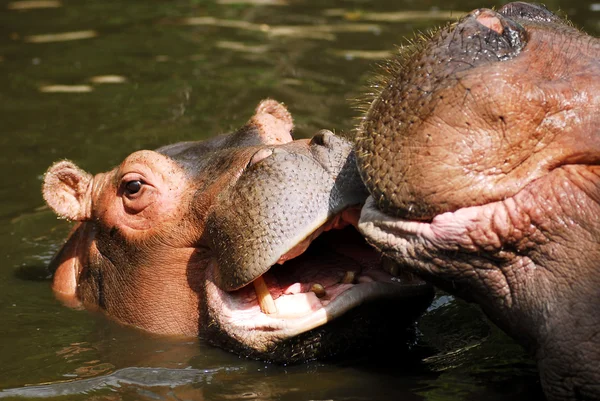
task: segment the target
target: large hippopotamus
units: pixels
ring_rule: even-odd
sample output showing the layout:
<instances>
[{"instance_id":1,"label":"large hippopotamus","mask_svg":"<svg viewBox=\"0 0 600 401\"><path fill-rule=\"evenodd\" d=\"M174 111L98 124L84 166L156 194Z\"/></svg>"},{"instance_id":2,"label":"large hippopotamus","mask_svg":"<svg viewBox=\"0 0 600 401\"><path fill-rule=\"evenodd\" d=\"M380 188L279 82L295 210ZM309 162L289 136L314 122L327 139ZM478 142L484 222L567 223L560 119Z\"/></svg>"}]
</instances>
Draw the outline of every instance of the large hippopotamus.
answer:
<instances>
[{"instance_id":1,"label":"large hippopotamus","mask_svg":"<svg viewBox=\"0 0 600 401\"><path fill-rule=\"evenodd\" d=\"M119 321L155 333L195 336L200 335L212 343L250 357L287 363L337 354L375 341L366 341L377 333L394 335L396 322L387 315L360 312L360 305L378 303L402 311L406 325L423 311L432 297L432 287L419 279L383 271L380 257L355 230L360 206L368 195L358 176L351 143L324 130L309 140L292 140L293 119L285 107L272 99L261 102L249 122L236 132L204 141L177 143L153 151L143 150L131 154L114 170L92 176L69 161L61 161L50 167L45 176L42 193L49 206L61 217L77 222L64 246L52 262L54 292L69 305L99 310Z\"/></svg>"},{"instance_id":2,"label":"large hippopotamus","mask_svg":"<svg viewBox=\"0 0 600 401\"><path fill-rule=\"evenodd\" d=\"M583 33L539 4L511 3L497 10L478 9L411 48L402 50L400 56L389 64L378 94L361 122L357 135L357 160L362 177L371 194L361 214L359 228L372 244L406 269L452 293L479 304L490 319L534 353L548 400L600 400L600 40Z\"/></svg>"}]
</instances>

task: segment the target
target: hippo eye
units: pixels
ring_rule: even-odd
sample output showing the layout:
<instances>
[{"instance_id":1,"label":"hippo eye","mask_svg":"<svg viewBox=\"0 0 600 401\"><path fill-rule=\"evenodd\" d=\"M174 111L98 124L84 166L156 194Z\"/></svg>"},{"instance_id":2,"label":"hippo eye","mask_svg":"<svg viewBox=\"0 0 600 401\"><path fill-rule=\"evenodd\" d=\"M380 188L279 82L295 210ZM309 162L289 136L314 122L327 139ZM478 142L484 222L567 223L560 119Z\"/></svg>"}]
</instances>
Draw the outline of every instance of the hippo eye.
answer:
<instances>
[{"instance_id":1,"label":"hippo eye","mask_svg":"<svg viewBox=\"0 0 600 401\"><path fill-rule=\"evenodd\" d=\"M133 181L129 181L125 184L125 188L127 192L127 194L132 195L137 193L141 190L143 183L139 180L131 180Z\"/></svg>"}]
</instances>

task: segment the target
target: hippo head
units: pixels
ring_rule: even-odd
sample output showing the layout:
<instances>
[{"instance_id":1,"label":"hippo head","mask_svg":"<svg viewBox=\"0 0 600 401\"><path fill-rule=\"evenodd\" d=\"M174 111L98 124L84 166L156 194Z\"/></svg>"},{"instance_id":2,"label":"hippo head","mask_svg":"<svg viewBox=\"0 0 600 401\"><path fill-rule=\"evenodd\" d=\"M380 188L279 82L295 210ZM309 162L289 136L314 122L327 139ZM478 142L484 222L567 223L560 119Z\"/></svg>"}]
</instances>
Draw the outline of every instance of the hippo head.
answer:
<instances>
[{"instance_id":1,"label":"hippo head","mask_svg":"<svg viewBox=\"0 0 600 401\"><path fill-rule=\"evenodd\" d=\"M248 123L236 132L205 141L177 143L153 151L141 150L130 155L112 171L92 176L68 161L57 162L46 172L43 192L45 200L59 216L79 222L53 261L55 292L68 303L102 311L121 322L162 334L201 335L211 342L251 357L288 362L327 356L358 343L379 324L374 320L394 322L383 314L374 319L371 314L346 313L368 301L411 298L410 307L404 308L407 321L414 319L428 303L432 289L420 280L393 276L380 269L380 257L366 245L352 225L357 223L359 207L368 194L360 181L350 143L324 130L309 140L291 141L292 119L285 107L271 99L262 102ZM325 324L343 315L352 319L344 324ZM309 250L310 243L326 231L334 231L321 236Z\"/></svg>"},{"instance_id":2,"label":"hippo head","mask_svg":"<svg viewBox=\"0 0 600 401\"><path fill-rule=\"evenodd\" d=\"M371 194L360 220L360 228L371 243L409 270L451 292L481 305L491 319L535 353L546 393L550 399L600 399L600 313L600 94L600 41L581 32L541 6L515 2L496 10L478 9L412 47L401 51L400 56L389 64L377 98L372 102L358 130L357 157L360 173Z\"/></svg>"}]
</instances>

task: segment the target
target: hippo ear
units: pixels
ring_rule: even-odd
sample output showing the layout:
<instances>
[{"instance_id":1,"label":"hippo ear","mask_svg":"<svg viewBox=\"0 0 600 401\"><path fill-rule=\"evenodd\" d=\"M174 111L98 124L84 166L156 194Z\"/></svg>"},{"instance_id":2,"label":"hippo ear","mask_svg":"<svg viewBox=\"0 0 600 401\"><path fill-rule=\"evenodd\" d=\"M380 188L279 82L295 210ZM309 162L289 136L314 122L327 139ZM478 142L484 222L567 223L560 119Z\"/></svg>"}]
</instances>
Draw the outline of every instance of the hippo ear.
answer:
<instances>
[{"instance_id":1,"label":"hippo ear","mask_svg":"<svg viewBox=\"0 0 600 401\"><path fill-rule=\"evenodd\" d=\"M49 168L44 177L43 190L43 196L48 205L61 217L71 220L82 221L90 219L91 215L91 185L93 176L82 170L70 161L65 160L56 163Z\"/></svg>"},{"instance_id":2,"label":"hippo ear","mask_svg":"<svg viewBox=\"0 0 600 401\"><path fill-rule=\"evenodd\" d=\"M258 132L261 142L268 145L274 145L287 143L293 140L291 134L293 127L293 120L291 115L285 106L278 102L272 99L267 99L260 102L256 109L255 115L249 120L247 125L255 128Z\"/></svg>"}]
</instances>

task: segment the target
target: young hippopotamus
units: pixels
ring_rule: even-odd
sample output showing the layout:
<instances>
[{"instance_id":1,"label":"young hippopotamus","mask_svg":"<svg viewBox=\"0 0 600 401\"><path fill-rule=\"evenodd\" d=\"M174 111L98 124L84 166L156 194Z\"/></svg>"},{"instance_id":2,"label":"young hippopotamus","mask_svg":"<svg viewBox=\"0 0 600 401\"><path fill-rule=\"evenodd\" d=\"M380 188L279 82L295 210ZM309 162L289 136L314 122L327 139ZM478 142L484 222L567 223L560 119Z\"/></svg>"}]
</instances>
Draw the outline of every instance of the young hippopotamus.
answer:
<instances>
[{"instance_id":1,"label":"young hippopotamus","mask_svg":"<svg viewBox=\"0 0 600 401\"><path fill-rule=\"evenodd\" d=\"M542 385L549 400L600 400L600 40L583 33L542 6L513 2L496 11L480 8L407 51L390 64L380 92L361 123L357 138L357 160L362 177L371 194L360 218L360 229L372 244L412 272L465 299L478 303L493 321L533 352L539 367Z\"/></svg>"},{"instance_id":2,"label":"young hippopotamus","mask_svg":"<svg viewBox=\"0 0 600 401\"><path fill-rule=\"evenodd\" d=\"M245 355L266 360L292 362L332 355L368 342L365 337L395 331L385 327L395 321L387 314L359 313L359 305L376 301L402 311L406 325L425 309L432 296L432 288L421 280L405 276L393 277L381 269L380 258L353 228L344 228L357 222L359 206L368 195L360 181L350 143L324 130L309 140L291 140L292 118L284 106L272 100L262 101L250 121L237 132L205 141L177 143L154 151L143 150L131 154L114 170L92 176L68 161L56 162L46 173L43 188L44 200L61 217L78 222L64 246L52 261L54 292L69 305L101 310L118 321L156 333L201 336L213 343ZM307 250L311 242L330 229L336 232L324 234Z\"/></svg>"}]
</instances>

